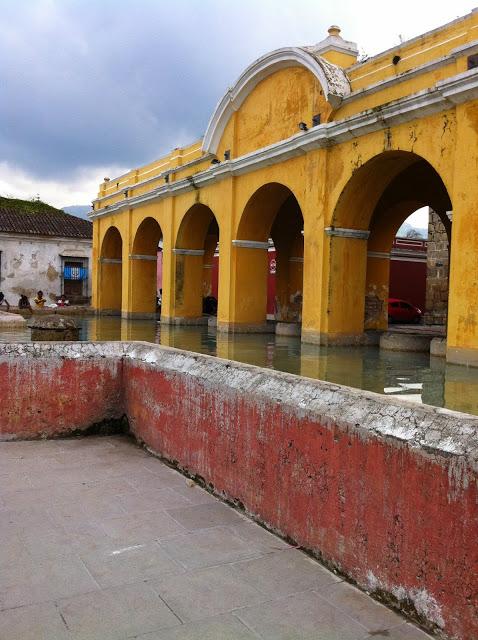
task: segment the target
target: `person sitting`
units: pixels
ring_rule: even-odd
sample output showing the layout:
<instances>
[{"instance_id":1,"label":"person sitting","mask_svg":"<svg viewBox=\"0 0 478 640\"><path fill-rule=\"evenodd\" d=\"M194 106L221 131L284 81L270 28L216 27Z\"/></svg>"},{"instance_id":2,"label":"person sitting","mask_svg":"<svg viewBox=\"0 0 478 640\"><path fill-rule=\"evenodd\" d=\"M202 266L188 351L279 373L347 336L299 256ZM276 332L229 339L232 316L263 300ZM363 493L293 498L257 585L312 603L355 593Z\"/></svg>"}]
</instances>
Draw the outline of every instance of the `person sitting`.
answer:
<instances>
[{"instance_id":1,"label":"person sitting","mask_svg":"<svg viewBox=\"0 0 478 640\"><path fill-rule=\"evenodd\" d=\"M32 313L32 308L27 296L23 293L20 297L18 304L18 308L21 309L29 309Z\"/></svg>"},{"instance_id":2,"label":"person sitting","mask_svg":"<svg viewBox=\"0 0 478 640\"><path fill-rule=\"evenodd\" d=\"M0 306L6 305L6 309L8 313L8 310L9 312L10 306L3 293L3 292L0 291Z\"/></svg>"},{"instance_id":3,"label":"person sitting","mask_svg":"<svg viewBox=\"0 0 478 640\"><path fill-rule=\"evenodd\" d=\"M37 297L34 300L35 303L37 307L42 308L45 306L46 300L43 296L43 293L40 289L37 293Z\"/></svg>"},{"instance_id":4,"label":"person sitting","mask_svg":"<svg viewBox=\"0 0 478 640\"><path fill-rule=\"evenodd\" d=\"M57 306L60 307L69 306L69 300L67 300L65 294L62 294L58 300L57 301Z\"/></svg>"}]
</instances>

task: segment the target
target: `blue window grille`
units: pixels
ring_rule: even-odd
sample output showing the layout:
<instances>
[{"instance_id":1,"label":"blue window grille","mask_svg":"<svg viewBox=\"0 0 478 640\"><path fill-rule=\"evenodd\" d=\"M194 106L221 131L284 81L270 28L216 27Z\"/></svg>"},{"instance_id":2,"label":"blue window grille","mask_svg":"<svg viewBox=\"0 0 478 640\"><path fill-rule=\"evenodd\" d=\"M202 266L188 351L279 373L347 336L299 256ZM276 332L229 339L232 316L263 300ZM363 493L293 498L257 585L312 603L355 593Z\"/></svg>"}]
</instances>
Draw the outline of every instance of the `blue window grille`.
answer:
<instances>
[{"instance_id":1,"label":"blue window grille","mask_svg":"<svg viewBox=\"0 0 478 640\"><path fill-rule=\"evenodd\" d=\"M88 277L88 269L84 267L79 267L65 266L63 275L65 280L86 280Z\"/></svg>"}]
</instances>

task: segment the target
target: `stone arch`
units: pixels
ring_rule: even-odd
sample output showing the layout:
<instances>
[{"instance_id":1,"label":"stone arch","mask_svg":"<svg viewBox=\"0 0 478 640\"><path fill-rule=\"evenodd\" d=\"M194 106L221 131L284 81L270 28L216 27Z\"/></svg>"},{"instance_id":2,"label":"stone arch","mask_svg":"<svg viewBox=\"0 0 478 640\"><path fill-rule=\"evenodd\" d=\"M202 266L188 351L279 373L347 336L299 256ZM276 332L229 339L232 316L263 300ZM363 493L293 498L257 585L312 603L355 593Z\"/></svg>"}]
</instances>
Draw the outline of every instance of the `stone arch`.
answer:
<instances>
[{"instance_id":1,"label":"stone arch","mask_svg":"<svg viewBox=\"0 0 478 640\"><path fill-rule=\"evenodd\" d=\"M101 244L100 255L100 274L98 306L99 310L104 313L120 314L122 305L122 258L123 242L121 234L117 227L111 226L106 230Z\"/></svg>"},{"instance_id":2,"label":"stone arch","mask_svg":"<svg viewBox=\"0 0 478 640\"><path fill-rule=\"evenodd\" d=\"M306 68L316 77L322 88L323 94L334 109L338 107L343 97L350 92L350 84L344 71L339 67L334 65L315 53L313 48L285 47L269 53L259 58L244 71L234 85L229 89L218 103L210 119L203 141L203 151L215 154L227 124L234 112L238 110L247 97L261 81L277 71L284 68L301 66Z\"/></svg>"},{"instance_id":3,"label":"stone arch","mask_svg":"<svg viewBox=\"0 0 478 640\"><path fill-rule=\"evenodd\" d=\"M385 329L387 325L387 310L390 252L397 230L410 214L421 207L429 206L436 211L451 234L451 224L447 214L453 207L443 180L433 166L424 158L412 152L398 151L387 151L373 157L354 172L342 191L334 210L331 226L325 230L330 239L331 282L329 304L329 323L337 332L350 337L361 335L364 329Z\"/></svg>"},{"instance_id":4,"label":"stone arch","mask_svg":"<svg viewBox=\"0 0 478 640\"><path fill-rule=\"evenodd\" d=\"M156 317L157 309L158 271L158 252L163 235L159 223L153 217L145 217L139 225L133 238L132 251L129 257L131 270L129 315L133 317L150 318Z\"/></svg>"},{"instance_id":5,"label":"stone arch","mask_svg":"<svg viewBox=\"0 0 478 640\"><path fill-rule=\"evenodd\" d=\"M265 330L267 301L268 255L270 238L276 251L276 302L275 319L283 321L301 322L302 306L303 255L303 229L304 225L302 211L297 199L290 188L280 183L274 182L263 185L252 194L245 206L238 224L236 237L233 241L233 252L234 330Z\"/></svg>"},{"instance_id":6,"label":"stone arch","mask_svg":"<svg viewBox=\"0 0 478 640\"><path fill-rule=\"evenodd\" d=\"M180 223L173 252L175 256L175 316L187 322L203 322L203 311L209 315L216 315L218 292L213 276L214 272L217 276L218 264L215 255L220 238L220 233L218 221L212 210L207 206L201 203L196 203L185 212Z\"/></svg>"}]
</instances>

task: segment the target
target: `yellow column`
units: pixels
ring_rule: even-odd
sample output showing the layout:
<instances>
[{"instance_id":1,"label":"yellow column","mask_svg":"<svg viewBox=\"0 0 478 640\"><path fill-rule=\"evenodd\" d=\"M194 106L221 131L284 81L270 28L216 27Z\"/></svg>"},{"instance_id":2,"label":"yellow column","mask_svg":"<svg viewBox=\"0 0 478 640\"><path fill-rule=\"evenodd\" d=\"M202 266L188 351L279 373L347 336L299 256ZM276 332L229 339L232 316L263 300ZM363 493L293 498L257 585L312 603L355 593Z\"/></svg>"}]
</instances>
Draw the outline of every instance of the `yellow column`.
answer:
<instances>
[{"instance_id":1,"label":"yellow column","mask_svg":"<svg viewBox=\"0 0 478 640\"><path fill-rule=\"evenodd\" d=\"M204 253L204 249L187 249L175 248L173 251L175 262L174 303L174 323L202 324L206 322L208 318L203 318L202 313L202 288Z\"/></svg>"},{"instance_id":2,"label":"yellow column","mask_svg":"<svg viewBox=\"0 0 478 640\"><path fill-rule=\"evenodd\" d=\"M478 163L478 137L475 124L478 116L476 103L456 106L457 124L457 134L452 202L453 207L450 267L447 339L447 361L460 364L478 366L478 219L477 215L478 197L478 182L473 172Z\"/></svg>"},{"instance_id":3,"label":"yellow column","mask_svg":"<svg viewBox=\"0 0 478 640\"><path fill-rule=\"evenodd\" d=\"M174 257L172 250L174 245L173 234L174 227L173 223L175 206L175 202L174 198L169 198L164 204L166 211L165 210L164 222L162 228L163 234L162 293L161 316L161 322L168 323L173 315L174 303Z\"/></svg>"},{"instance_id":4,"label":"yellow column","mask_svg":"<svg viewBox=\"0 0 478 640\"><path fill-rule=\"evenodd\" d=\"M99 307L100 268L100 264L99 260L100 256L100 224L98 220L93 220L93 235L92 258L89 267L91 270L91 281L92 285L91 298L91 302L92 308L98 311Z\"/></svg>"},{"instance_id":5,"label":"yellow column","mask_svg":"<svg viewBox=\"0 0 478 640\"><path fill-rule=\"evenodd\" d=\"M388 326L388 308L389 286L390 264L390 254L385 252L375 252L369 251L367 258L366 285L365 312L365 323L364 328L367 330L387 330Z\"/></svg>"},{"instance_id":6,"label":"yellow column","mask_svg":"<svg viewBox=\"0 0 478 640\"><path fill-rule=\"evenodd\" d=\"M132 267L130 257L133 239L132 238L132 210L130 209L122 215L123 227L122 260L122 293L121 316L127 319L132 311L131 304L132 274Z\"/></svg>"},{"instance_id":7,"label":"yellow column","mask_svg":"<svg viewBox=\"0 0 478 640\"><path fill-rule=\"evenodd\" d=\"M237 332L263 332L268 330L266 322L267 290L268 255L268 242L263 242L247 240L233 240L231 255L231 280L232 292L229 310L230 314L228 320L224 321L222 315L218 319L218 331Z\"/></svg>"},{"instance_id":8,"label":"yellow column","mask_svg":"<svg viewBox=\"0 0 478 640\"><path fill-rule=\"evenodd\" d=\"M100 279L98 302L98 311L117 315L121 315L122 277L122 266L123 262L121 258L111 258L101 257L99 263Z\"/></svg>"},{"instance_id":9,"label":"yellow column","mask_svg":"<svg viewBox=\"0 0 478 640\"><path fill-rule=\"evenodd\" d=\"M302 315L302 341L308 343L320 343L321 337L326 331L326 323L327 319L326 306L328 283L329 238L324 233L325 221L332 217L327 208L327 150L322 150L316 154L309 154L308 161L310 166L306 173L307 187L305 195L306 199L301 205L304 224L303 292ZM321 176L320 181L316 176Z\"/></svg>"},{"instance_id":10,"label":"yellow column","mask_svg":"<svg viewBox=\"0 0 478 640\"><path fill-rule=\"evenodd\" d=\"M130 299L127 311L123 313L123 317L150 319L156 317L157 279L157 255L137 254L129 254L128 267L129 265L129 293Z\"/></svg>"}]
</instances>

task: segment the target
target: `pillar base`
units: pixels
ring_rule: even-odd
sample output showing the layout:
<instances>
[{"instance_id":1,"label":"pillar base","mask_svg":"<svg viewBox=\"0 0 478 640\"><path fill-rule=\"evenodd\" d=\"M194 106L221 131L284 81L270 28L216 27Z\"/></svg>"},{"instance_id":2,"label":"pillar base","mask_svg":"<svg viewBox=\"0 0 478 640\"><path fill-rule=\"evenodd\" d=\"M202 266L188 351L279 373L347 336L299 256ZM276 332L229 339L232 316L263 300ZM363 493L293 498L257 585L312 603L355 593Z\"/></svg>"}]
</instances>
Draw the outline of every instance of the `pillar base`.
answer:
<instances>
[{"instance_id":1,"label":"pillar base","mask_svg":"<svg viewBox=\"0 0 478 640\"><path fill-rule=\"evenodd\" d=\"M115 316L120 317L122 314L121 310L117 309L96 309L95 311L96 315L101 316Z\"/></svg>"},{"instance_id":2,"label":"pillar base","mask_svg":"<svg viewBox=\"0 0 478 640\"><path fill-rule=\"evenodd\" d=\"M446 357L447 345L446 338L435 337L431 340L430 347L430 355L437 357Z\"/></svg>"},{"instance_id":3,"label":"pillar base","mask_svg":"<svg viewBox=\"0 0 478 640\"><path fill-rule=\"evenodd\" d=\"M369 343L366 333L350 334L330 334L302 328L301 341L305 343L322 345L323 346L362 346Z\"/></svg>"},{"instance_id":4,"label":"pillar base","mask_svg":"<svg viewBox=\"0 0 478 640\"><path fill-rule=\"evenodd\" d=\"M386 332L380 338L380 349L392 351L415 352L430 352L430 344L432 336L401 333L396 333Z\"/></svg>"},{"instance_id":5,"label":"pillar base","mask_svg":"<svg viewBox=\"0 0 478 640\"><path fill-rule=\"evenodd\" d=\"M221 333L227 333L231 334L242 333L275 333L275 322L265 323L230 323L217 321L217 331Z\"/></svg>"},{"instance_id":6,"label":"pillar base","mask_svg":"<svg viewBox=\"0 0 478 640\"><path fill-rule=\"evenodd\" d=\"M301 334L301 323L297 322L277 322L275 327L275 331L276 335L285 336L292 336L299 337Z\"/></svg>"},{"instance_id":7,"label":"pillar base","mask_svg":"<svg viewBox=\"0 0 478 640\"><path fill-rule=\"evenodd\" d=\"M474 367L478 367L478 349L471 348L457 347L447 347L446 354L446 360L448 363L464 365Z\"/></svg>"},{"instance_id":8,"label":"pillar base","mask_svg":"<svg viewBox=\"0 0 478 640\"><path fill-rule=\"evenodd\" d=\"M177 326L182 325L196 326L208 324L208 316L186 317L168 317L161 315L161 323L167 325L173 325Z\"/></svg>"},{"instance_id":9,"label":"pillar base","mask_svg":"<svg viewBox=\"0 0 478 640\"><path fill-rule=\"evenodd\" d=\"M124 319L141 319L152 320L159 319L159 315L155 312L138 312L122 311L120 316Z\"/></svg>"}]
</instances>

